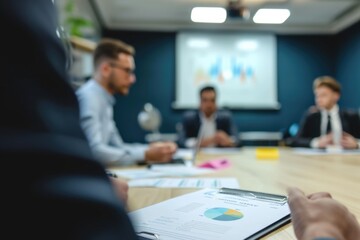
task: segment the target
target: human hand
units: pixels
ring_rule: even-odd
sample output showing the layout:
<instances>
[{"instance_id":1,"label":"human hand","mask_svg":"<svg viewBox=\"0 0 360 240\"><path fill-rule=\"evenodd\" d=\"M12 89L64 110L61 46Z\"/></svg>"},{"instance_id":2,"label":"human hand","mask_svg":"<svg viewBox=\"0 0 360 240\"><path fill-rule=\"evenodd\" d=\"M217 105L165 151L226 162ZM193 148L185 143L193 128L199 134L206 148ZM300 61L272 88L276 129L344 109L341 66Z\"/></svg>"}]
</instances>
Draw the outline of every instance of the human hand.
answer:
<instances>
[{"instance_id":1,"label":"human hand","mask_svg":"<svg viewBox=\"0 0 360 240\"><path fill-rule=\"evenodd\" d=\"M358 145L358 141L351 135L349 133L343 132L343 133L340 143L343 148L348 149L355 149L359 147Z\"/></svg>"},{"instance_id":2,"label":"human hand","mask_svg":"<svg viewBox=\"0 0 360 240\"><path fill-rule=\"evenodd\" d=\"M331 237L340 240L345 240L360 239L360 226L353 214L351 214L345 206L333 199L329 193L321 192L312 194L306 197L303 192L297 188L288 188L288 202L290 207L293 225L295 234L299 240L309 240L318 237Z\"/></svg>"},{"instance_id":3,"label":"human hand","mask_svg":"<svg viewBox=\"0 0 360 240\"><path fill-rule=\"evenodd\" d=\"M173 154L176 152L177 148L177 144L176 144L172 142L156 142L151 144L150 144L148 149L146 150L145 155L145 160L148 162L169 162L172 158Z\"/></svg>"},{"instance_id":4,"label":"human hand","mask_svg":"<svg viewBox=\"0 0 360 240\"><path fill-rule=\"evenodd\" d=\"M234 145L233 141L229 135L225 132L221 130L220 130L216 132L215 137L215 141L217 145L224 147L229 147Z\"/></svg>"},{"instance_id":5,"label":"human hand","mask_svg":"<svg viewBox=\"0 0 360 240\"><path fill-rule=\"evenodd\" d=\"M150 147L159 148L168 148L170 152L174 153L176 152L178 147L176 143L168 141L164 141L166 142L155 142L150 144Z\"/></svg>"},{"instance_id":6,"label":"human hand","mask_svg":"<svg viewBox=\"0 0 360 240\"><path fill-rule=\"evenodd\" d=\"M110 178L110 179L114 188L115 192L120 199L126 204L126 203L128 199L128 191L129 187L126 181L122 179L111 177Z\"/></svg>"},{"instance_id":7,"label":"human hand","mask_svg":"<svg viewBox=\"0 0 360 240\"><path fill-rule=\"evenodd\" d=\"M333 145L333 137L332 133L330 133L324 136L321 136L319 139L319 148L326 148L326 146L331 145Z\"/></svg>"},{"instance_id":8,"label":"human hand","mask_svg":"<svg viewBox=\"0 0 360 240\"><path fill-rule=\"evenodd\" d=\"M216 143L215 136L210 137L201 139L200 147L208 147L212 145L216 145Z\"/></svg>"}]
</instances>

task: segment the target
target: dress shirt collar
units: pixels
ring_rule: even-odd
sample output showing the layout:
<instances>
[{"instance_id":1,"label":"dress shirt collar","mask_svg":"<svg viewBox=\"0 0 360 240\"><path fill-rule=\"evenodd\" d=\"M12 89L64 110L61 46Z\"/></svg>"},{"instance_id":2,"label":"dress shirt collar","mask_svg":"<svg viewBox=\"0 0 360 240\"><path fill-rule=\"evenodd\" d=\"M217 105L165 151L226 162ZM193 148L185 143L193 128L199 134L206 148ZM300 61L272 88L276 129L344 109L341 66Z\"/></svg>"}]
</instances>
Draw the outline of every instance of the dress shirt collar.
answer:
<instances>
[{"instance_id":1,"label":"dress shirt collar","mask_svg":"<svg viewBox=\"0 0 360 240\"><path fill-rule=\"evenodd\" d=\"M210 122L210 121L214 122L216 118L217 114L216 116L216 113L212 114L210 117L206 117L204 113L200 111L199 115L200 117L201 122L206 122L204 121Z\"/></svg>"},{"instance_id":2,"label":"dress shirt collar","mask_svg":"<svg viewBox=\"0 0 360 240\"><path fill-rule=\"evenodd\" d=\"M338 114L339 112L339 106L336 104L328 111L324 109L321 111L323 115L324 114L326 117L329 113L331 116L334 116Z\"/></svg>"}]
</instances>

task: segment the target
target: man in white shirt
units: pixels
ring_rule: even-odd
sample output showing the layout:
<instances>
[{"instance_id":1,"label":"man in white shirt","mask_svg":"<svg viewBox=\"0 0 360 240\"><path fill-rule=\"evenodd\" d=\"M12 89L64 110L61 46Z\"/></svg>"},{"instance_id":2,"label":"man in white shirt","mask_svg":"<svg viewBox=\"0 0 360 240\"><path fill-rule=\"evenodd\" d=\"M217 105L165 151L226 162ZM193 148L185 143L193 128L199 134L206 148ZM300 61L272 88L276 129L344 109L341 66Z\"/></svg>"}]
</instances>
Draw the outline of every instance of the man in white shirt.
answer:
<instances>
[{"instance_id":1,"label":"man in white shirt","mask_svg":"<svg viewBox=\"0 0 360 240\"><path fill-rule=\"evenodd\" d=\"M81 125L86 135L95 156L106 165L123 165L134 164L140 162L166 162L170 161L177 148L176 144L172 142L159 142L148 145L144 144L130 144L124 143L119 133L113 118L113 107L115 103L114 95L118 93L122 95L127 95L131 86L135 83L136 78L134 73L135 65L133 55L136 53L133 47L121 41L113 39L103 39L97 46L94 53L94 68L95 70L93 78L91 79L78 89L76 93L80 106Z\"/></svg>"},{"instance_id":2,"label":"man in white shirt","mask_svg":"<svg viewBox=\"0 0 360 240\"><path fill-rule=\"evenodd\" d=\"M191 111L185 112L183 117L179 139L179 145L185 147L193 147L196 143L198 135L201 136L201 140L200 147L234 147L239 146L237 127L233 121L231 112L226 110L218 110L216 104L216 89L212 86L205 86L200 91L200 104L199 111ZM200 130L202 134L198 134Z\"/></svg>"},{"instance_id":3,"label":"man in white shirt","mask_svg":"<svg viewBox=\"0 0 360 240\"><path fill-rule=\"evenodd\" d=\"M341 91L341 86L335 79L329 76L322 76L315 79L313 86L315 96L315 100L317 109L307 112L302 122L301 126L293 144L293 146L309 147L314 148L319 148L338 147L346 149L354 149L359 148L360 130L360 123L359 114L354 111L347 111L340 109L337 103L340 97Z\"/></svg>"}]
</instances>

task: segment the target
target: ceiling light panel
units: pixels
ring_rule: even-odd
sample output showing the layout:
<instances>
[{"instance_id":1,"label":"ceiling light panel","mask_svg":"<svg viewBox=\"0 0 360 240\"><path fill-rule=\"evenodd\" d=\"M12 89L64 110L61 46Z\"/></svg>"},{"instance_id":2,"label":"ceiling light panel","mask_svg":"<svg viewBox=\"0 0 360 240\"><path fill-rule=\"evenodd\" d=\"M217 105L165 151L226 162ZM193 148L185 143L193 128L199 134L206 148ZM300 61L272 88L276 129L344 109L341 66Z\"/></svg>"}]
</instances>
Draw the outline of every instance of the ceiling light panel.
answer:
<instances>
[{"instance_id":1,"label":"ceiling light panel","mask_svg":"<svg viewBox=\"0 0 360 240\"><path fill-rule=\"evenodd\" d=\"M266 9L262 8L264 9L259 9L254 16L253 19L254 22L260 24L281 24L285 22L289 17L290 15L290 11L287 9Z\"/></svg>"}]
</instances>

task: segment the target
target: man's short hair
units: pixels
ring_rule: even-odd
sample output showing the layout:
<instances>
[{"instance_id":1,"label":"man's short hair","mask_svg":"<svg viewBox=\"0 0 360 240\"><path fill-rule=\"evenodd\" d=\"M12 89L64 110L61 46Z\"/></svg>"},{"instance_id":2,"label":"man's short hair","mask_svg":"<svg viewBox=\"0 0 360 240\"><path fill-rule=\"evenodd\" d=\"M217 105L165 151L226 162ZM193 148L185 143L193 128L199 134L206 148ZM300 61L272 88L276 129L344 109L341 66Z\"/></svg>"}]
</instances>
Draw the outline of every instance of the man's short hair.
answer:
<instances>
[{"instance_id":1,"label":"man's short hair","mask_svg":"<svg viewBox=\"0 0 360 240\"><path fill-rule=\"evenodd\" d=\"M94 52L93 59L93 63L95 67L96 68L104 58L105 59L117 60L120 53L122 53L133 56L135 55L135 51L134 47L122 41L116 39L104 38L97 44L97 46Z\"/></svg>"},{"instance_id":2,"label":"man's short hair","mask_svg":"<svg viewBox=\"0 0 360 240\"><path fill-rule=\"evenodd\" d=\"M199 93L200 95L200 99L203 93L204 92L209 91L213 91L215 94L216 96L216 90L214 86L206 86L202 87Z\"/></svg>"},{"instance_id":3,"label":"man's short hair","mask_svg":"<svg viewBox=\"0 0 360 240\"><path fill-rule=\"evenodd\" d=\"M320 76L314 80L313 87L314 92L318 87L327 87L336 92L340 94L341 92L341 87L340 83L336 81L333 77L329 76Z\"/></svg>"}]
</instances>

